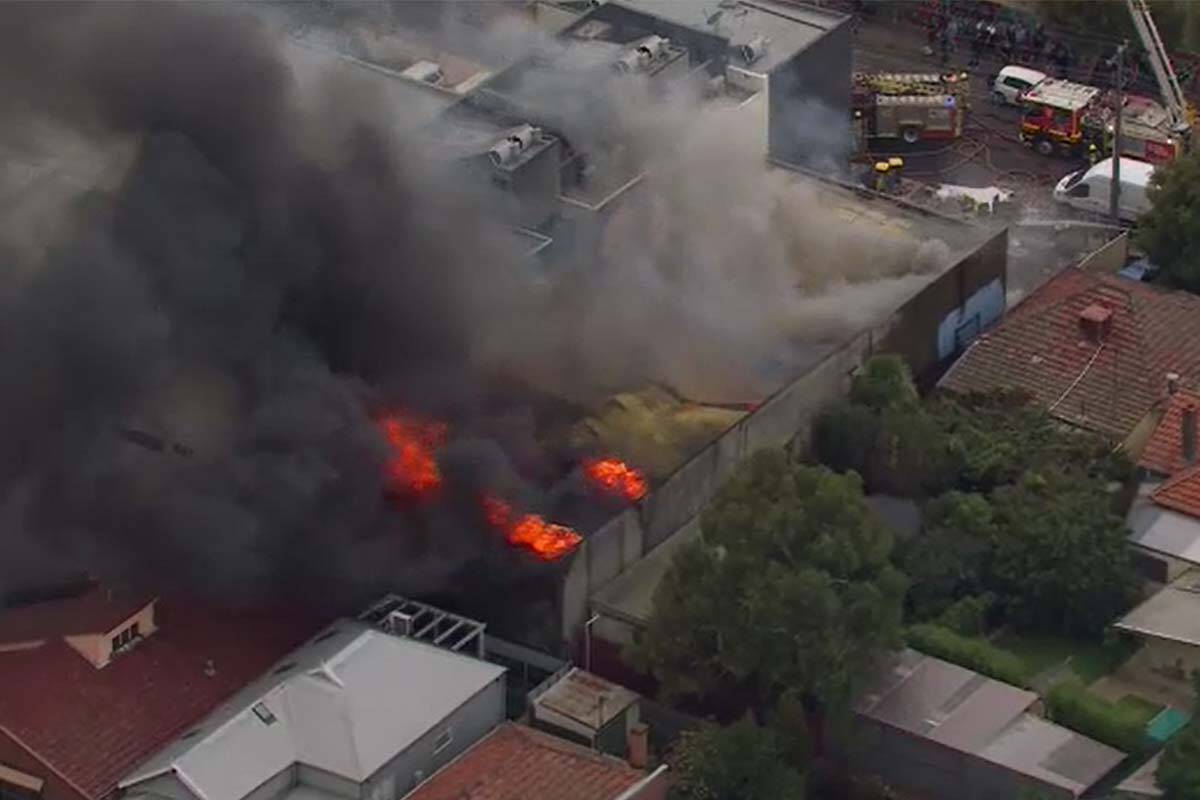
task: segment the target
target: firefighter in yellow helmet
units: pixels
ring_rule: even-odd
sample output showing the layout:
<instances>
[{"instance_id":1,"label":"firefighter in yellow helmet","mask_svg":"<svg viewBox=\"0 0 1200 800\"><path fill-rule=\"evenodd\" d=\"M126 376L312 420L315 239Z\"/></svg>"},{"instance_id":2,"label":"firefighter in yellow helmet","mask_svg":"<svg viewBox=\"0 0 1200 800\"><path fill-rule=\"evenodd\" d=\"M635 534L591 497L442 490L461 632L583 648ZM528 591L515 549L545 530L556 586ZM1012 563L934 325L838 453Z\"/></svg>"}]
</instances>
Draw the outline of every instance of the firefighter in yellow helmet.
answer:
<instances>
[{"instance_id":1,"label":"firefighter in yellow helmet","mask_svg":"<svg viewBox=\"0 0 1200 800\"><path fill-rule=\"evenodd\" d=\"M1094 166L1100 159L1100 150L1094 141L1088 144L1087 156L1089 163Z\"/></svg>"}]
</instances>

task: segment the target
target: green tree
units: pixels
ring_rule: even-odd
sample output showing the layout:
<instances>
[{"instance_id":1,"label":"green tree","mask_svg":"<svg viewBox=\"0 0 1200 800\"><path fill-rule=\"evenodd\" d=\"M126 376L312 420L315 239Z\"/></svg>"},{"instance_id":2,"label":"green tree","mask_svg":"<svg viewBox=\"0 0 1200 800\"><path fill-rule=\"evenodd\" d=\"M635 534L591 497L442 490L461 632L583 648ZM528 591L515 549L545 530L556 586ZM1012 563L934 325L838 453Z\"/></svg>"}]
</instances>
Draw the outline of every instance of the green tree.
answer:
<instances>
[{"instance_id":1,"label":"green tree","mask_svg":"<svg viewBox=\"0 0 1200 800\"><path fill-rule=\"evenodd\" d=\"M702 517L702 538L679 553L656 592L653 615L634 652L635 660L655 676L668 696L742 693L761 721L787 691L796 691L808 704L844 708L851 689L879 649L897 645L906 580L891 564L892 536L866 507L859 478L797 463L781 450L757 452L726 484Z\"/></svg>"},{"instance_id":2,"label":"green tree","mask_svg":"<svg viewBox=\"0 0 1200 800\"><path fill-rule=\"evenodd\" d=\"M1156 774L1157 783L1164 793L1165 800L1200 800L1200 671L1193 674L1194 691L1197 699L1192 721L1181 731L1173 737L1163 752Z\"/></svg>"},{"instance_id":3,"label":"green tree","mask_svg":"<svg viewBox=\"0 0 1200 800\"><path fill-rule=\"evenodd\" d=\"M1010 621L1022 628L1070 634L1099 635L1109 621L1129 607L1135 585L1123 521L1112 513L1108 496L1099 480L1061 473L1048 473L1047 478L1033 473L1014 485L993 492L992 503L999 531L991 561L990 587L1005 600Z\"/></svg>"},{"instance_id":4,"label":"green tree","mask_svg":"<svg viewBox=\"0 0 1200 800\"><path fill-rule=\"evenodd\" d=\"M1178 159L1168 167L1157 170L1153 177L1149 195L1153 203L1152 210L1142 217L1136 237L1137 244L1145 250L1150 259L1161 267L1165 276L1173 285L1194 292L1200 291L1200 149L1194 149L1191 153Z\"/></svg>"},{"instance_id":5,"label":"green tree","mask_svg":"<svg viewBox=\"0 0 1200 800\"><path fill-rule=\"evenodd\" d=\"M907 600L912 617L921 621L935 618L947 611L957 599L982 593L987 559L995 543L997 528L991 505L984 496L951 491L926 505L923 534L905 545L900 554L899 564L912 581Z\"/></svg>"},{"instance_id":6,"label":"green tree","mask_svg":"<svg viewBox=\"0 0 1200 800\"><path fill-rule=\"evenodd\" d=\"M851 403L867 407L880 412L889 407L910 407L916 405L919 399L908 365L902 357L894 355L880 355L869 358L852 380L850 395Z\"/></svg>"},{"instance_id":7,"label":"green tree","mask_svg":"<svg viewBox=\"0 0 1200 800\"><path fill-rule=\"evenodd\" d=\"M728 727L709 727L683 733L669 759L675 781L668 796L674 800L802 800L805 789L803 775L785 762L785 749L771 729L758 726L748 717Z\"/></svg>"}]
</instances>

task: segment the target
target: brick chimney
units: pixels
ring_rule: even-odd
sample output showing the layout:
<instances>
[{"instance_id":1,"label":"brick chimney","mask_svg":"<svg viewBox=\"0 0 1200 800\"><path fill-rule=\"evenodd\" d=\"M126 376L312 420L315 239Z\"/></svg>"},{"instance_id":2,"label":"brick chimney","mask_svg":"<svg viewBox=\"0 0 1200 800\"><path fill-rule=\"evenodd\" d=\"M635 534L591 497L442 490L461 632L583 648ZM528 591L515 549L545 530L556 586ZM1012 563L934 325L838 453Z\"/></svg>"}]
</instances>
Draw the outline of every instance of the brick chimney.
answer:
<instances>
[{"instance_id":1,"label":"brick chimney","mask_svg":"<svg viewBox=\"0 0 1200 800\"><path fill-rule=\"evenodd\" d=\"M649 726L645 723L637 723L630 727L628 734L628 763L636 769L642 770L646 769L649 759L649 742L648 738Z\"/></svg>"},{"instance_id":2,"label":"brick chimney","mask_svg":"<svg viewBox=\"0 0 1200 800\"><path fill-rule=\"evenodd\" d=\"M1093 303L1082 310L1079 315L1078 320L1081 332L1088 341L1098 344L1103 343L1108 337L1111 332L1112 320L1112 311L1103 305L1097 303Z\"/></svg>"},{"instance_id":3,"label":"brick chimney","mask_svg":"<svg viewBox=\"0 0 1200 800\"><path fill-rule=\"evenodd\" d=\"M1182 411L1181 429L1182 449L1183 458L1188 465L1196 462L1197 448L1197 411L1194 404L1189 403Z\"/></svg>"},{"instance_id":4,"label":"brick chimney","mask_svg":"<svg viewBox=\"0 0 1200 800\"><path fill-rule=\"evenodd\" d=\"M1166 383L1166 392L1169 397L1175 395L1178 391L1180 379L1180 375L1175 372L1168 372L1165 377Z\"/></svg>"}]
</instances>

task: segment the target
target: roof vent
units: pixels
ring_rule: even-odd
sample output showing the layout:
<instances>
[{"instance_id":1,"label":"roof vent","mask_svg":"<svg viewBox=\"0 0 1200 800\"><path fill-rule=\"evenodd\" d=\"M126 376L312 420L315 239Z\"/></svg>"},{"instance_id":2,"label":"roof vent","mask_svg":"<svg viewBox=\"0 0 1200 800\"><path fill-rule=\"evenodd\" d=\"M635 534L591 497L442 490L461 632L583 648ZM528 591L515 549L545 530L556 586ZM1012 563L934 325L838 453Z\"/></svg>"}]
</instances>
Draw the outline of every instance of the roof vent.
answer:
<instances>
[{"instance_id":1,"label":"roof vent","mask_svg":"<svg viewBox=\"0 0 1200 800\"><path fill-rule=\"evenodd\" d=\"M540 130L527 124L510 131L504 138L489 150L489 157L495 167L504 166L510 164L518 158L520 154L529 148L538 136Z\"/></svg>"},{"instance_id":2,"label":"roof vent","mask_svg":"<svg viewBox=\"0 0 1200 800\"><path fill-rule=\"evenodd\" d=\"M617 60L614 66L617 71L624 73L631 73L644 71L665 54L669 45L669 40L661 36L651 35L638 41Z\"/></svg>"},{"instance_id":3,"label":"roof vent","mask_svg":"<svg viewBox=\"0 0 1200 800\"><path fill-rule=\"evenodd\" d=\"M769 42L769 38L759 35L738 47L740 54L746 64L753 64L762 58L767 53Z\"/></svg>"},{"instance_id":4,"label":"roof vent","mask_svg":"<svg viewBox=\"0 0 1200 800\"><path fill-rule=\"evenodd\" d=\"M388 633L398 636L412 636L413 616L399 611L391 611L386 618L385 627Z\"/></svg>"},{"instance_id":5,"label":"roof vent","mask_svg":"<svg viewBox=\"0 0 1200 800\"><path fill-rule=\"evenodd\" d=\"M439 64L431 61L419 60L400 73L405 77L420 82L436 85L441 85L444 81L444 74Z\"/></svg>"},{"instance_id":6,"label":"roof vent","mask_svg":"<svg viewBox=\"0 0 1200 800\"><path fill-rule=\"evenodd\" d=\"M1165 377L1166 381L1166 390L1168 395L1172 396L1176 394L1179 387L1180 375L1175 372L1168 372Z\"/></svg>"},{"instance_id":7,"label":"roof vent","mask_svg":"<svg viewBox=\"0 0 1200 800\"><path fill-rule=\"evenodd\" d=\"M1112 318L1112 312L1109 308L1097 303L1088 306L1081 311L1078 318L1081 331L1088 340L1098 344L1105 342L1111 332Z\"/></svg>"}]
</instances>

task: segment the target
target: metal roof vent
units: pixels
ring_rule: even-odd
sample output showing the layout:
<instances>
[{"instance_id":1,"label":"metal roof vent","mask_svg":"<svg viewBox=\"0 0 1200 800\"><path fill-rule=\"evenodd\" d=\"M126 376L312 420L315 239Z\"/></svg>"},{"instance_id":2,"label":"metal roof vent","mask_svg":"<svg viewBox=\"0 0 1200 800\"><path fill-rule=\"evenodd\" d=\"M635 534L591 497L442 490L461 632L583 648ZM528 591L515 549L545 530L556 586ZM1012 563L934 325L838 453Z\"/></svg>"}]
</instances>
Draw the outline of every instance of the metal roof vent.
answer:
<instances>
[{"instance_id":1,"label":"metal roof vent","mask_svg":"<svg viewBox=\"0 0 1200 800\"><path fill-rule=\"evenodd\" d=\"M401 72L404 77L417 81L434 85L441 85L444 80L444 74L439 64L431 61L422 60L416 62Z\"/></svg>"},{"instance_id":2,"label":"metal roof vent","mask_svg":"<svg viewBox=\"0 0 1200 800\"><path fill-rule=\"evenodd\" d=\"M752 64L756 62L766 55L770 41L768 38L762 35L757 35L749 41L739 46L740 55L747 64Z\"/></svg>"},{"instance_id":3,"label":"metal roof vent","mask_svg":"<svg viewBox=\"0 0 1200 800\"><path fill-rule=\"evenodd\" d=\"M489 150L489 156L494 166L505 166L516 160L519 155L530 147L538 137L539 130L531 125L523 125L511 131L499 142Z\"/></svg>"},{"instance_id":4,"label":"metal roof vent","mask_svg":"<svg viewBox=\"0 0 1200 800\"><path fill-rule=\"evenodd\" d=\"M665 54L669 45L669 40L662 36L652 35L637 41L615 62L614 67L618 72L629 73L644 71Z\"/></svg>"},{"instance_id":5,"label":"metal roof vent","mask_svg":"<svg viewBox=\"0 0 1200 800\"><path fill-rule=\"evenodd\" d=\"M393 635L407 637L412 635L413 616L400 611L392 611L386 616L385 629Z\"/></svg>"}]
</instances>

